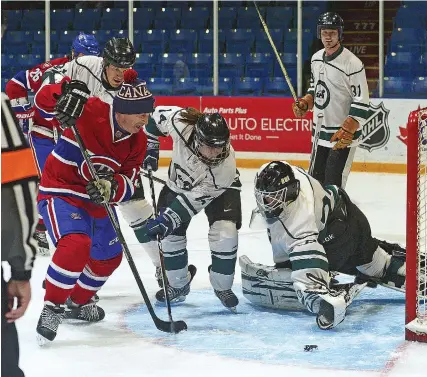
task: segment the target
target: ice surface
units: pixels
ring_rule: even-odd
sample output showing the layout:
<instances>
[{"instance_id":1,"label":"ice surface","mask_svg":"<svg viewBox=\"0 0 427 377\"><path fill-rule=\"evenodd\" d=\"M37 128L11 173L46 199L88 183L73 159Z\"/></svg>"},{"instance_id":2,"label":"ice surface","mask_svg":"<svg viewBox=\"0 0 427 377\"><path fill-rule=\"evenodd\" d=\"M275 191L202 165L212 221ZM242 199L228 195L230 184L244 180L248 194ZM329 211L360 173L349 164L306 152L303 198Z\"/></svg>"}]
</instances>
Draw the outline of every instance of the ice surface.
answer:
<instances>
[{"instance_id":1,"label":"ice surface","mask_svg":"<svg viewBox=\"0 0 427 377\"><path fill-rule=\"evenodd\" d=\"M42 281L50 259L42 256L37 259L32 279L33 297L26 316L17 323L21 347L21 365L28 377L57 375L61 377L165 376L250 377L270 375L277 376L360 376L426 376L427 345L404 342L404 300L402 294L385 288L365 289L353 304L345 321L333 331L320 331L315 324L313 315L303 312L283 312L254 308L242 297L240 286L240 271L238 264L234 289L239 297L238 314L232 314L223 308L210 287L207 268L211 261L207 238L208 224L203 212L191 224L188 235L189 260L199 268L192 285L192 291L183 305L172 308L174 318L186 320L189 328L187 332L176 335L163 334L154 328L132 275L125 259L100 293L100 305L107 311L105 320L96 324L62 324L55 341L42 348L36 344L35 328L43 303ZM405 243L405 176L397 175L351 173L347 187L350 197L359 205L370 220L374 236ZM239 242L239 255L246 254L254 261L268 264L272 262L267 238L264 231L253 231L248 228L251 211L255 204L252 188L255 170L242 169L242 189L243 222ZM151 298L158 289L151 263L138 244L132 232L122 222L124 232L137 266ZM167 319L166 309L155 305L155 310L162 319ZM304 353L304 344L317 344L318 350ZM167 169L161 169L156 175L165 179ZM160 191L161 186L156 184L156 190Z\"/></svg>"}]
</instances>

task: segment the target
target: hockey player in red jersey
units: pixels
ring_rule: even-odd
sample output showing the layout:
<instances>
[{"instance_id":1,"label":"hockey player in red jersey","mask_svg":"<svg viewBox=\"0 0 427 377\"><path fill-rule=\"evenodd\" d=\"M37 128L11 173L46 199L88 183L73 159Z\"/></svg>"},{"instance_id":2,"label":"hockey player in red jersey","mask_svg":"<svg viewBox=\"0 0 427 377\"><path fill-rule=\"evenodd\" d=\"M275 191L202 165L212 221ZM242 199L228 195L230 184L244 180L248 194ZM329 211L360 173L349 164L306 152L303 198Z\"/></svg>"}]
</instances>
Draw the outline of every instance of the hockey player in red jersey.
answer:
<instances>
[{"instance_id":1,"label":"hockey player in red jersey","mask_svg":"<svg viewBox=\"0 0 427 377\"><path fill-rule=\"evenodd\" d=\"M58 124L53 115L45 112L43 110L31 105L28 98L28 91L36 93L41 88L42 84L54 82L54 78L51 74L43 80L42 77L50 68L55 67L59 70L64 64L77 57L85 55L93 55L98 56L100 53L98 42L93 35L80 33L75 39L72 45L71 56L52 60L41 64L28 70L18 72L7 84L5 90L11 101L12 107L23 130L28 136L29 143L32 150L36 166L40 177L47 157L51 152L55 145L56 131ZM38 243L38 253L41 255L49 255L49 245L45 233L46 229L40 217L34 236Z\"/></svg>"},{"instance_id":2,"label":"hockey player in red jersey","mask_svg":"<svg viewBox=\"0 0 427 377\"><path fill-rule=\"evenodd\" d=\"M122 260L122 248L102 204L117 203L129 200L133 193L139 170L145 155L147 139L142 129L153 111L154 99L143 81L138 80L135 70L127 70L125 74L125 81L110 105L95 97L89 98L90 93L85 83L75 80L64 80L58 93L59 97L56 107L57 118L65 129L54 150L47 159L40 186L38 208L44 219L50 236L57 247L46 276L46 291L43 308L37 327L40 340L54 340L58 327L64 317L95 322L103 319L106 313L92 301L93 295L100 289ZM74 122L87 148L99 177L99 181L94 180L91 176L73 132L69 127Z\"/></svg>"}]
</instances>

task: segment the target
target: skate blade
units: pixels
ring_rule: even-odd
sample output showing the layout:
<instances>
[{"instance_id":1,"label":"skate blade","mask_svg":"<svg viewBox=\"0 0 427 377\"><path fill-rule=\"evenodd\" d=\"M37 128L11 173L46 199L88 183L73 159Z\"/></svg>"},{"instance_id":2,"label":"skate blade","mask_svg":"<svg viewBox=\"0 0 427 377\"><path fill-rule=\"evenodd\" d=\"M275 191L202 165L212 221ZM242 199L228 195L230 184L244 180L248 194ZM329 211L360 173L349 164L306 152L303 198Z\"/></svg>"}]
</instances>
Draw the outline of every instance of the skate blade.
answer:
<instances>
[{"instance_id":1,"label":"skate blade","mask_svg":"<svg viewBox=\"0 0 427 377\"><path fill-rule=\"evenodd\" d=\"M36 337L37 342L40 347L42 347L46 345L48 343L50 343L50 340L49 340L43 336L39 334L37 334Z\"/></svg>"},{"instance_id":2,"label":"skate blade","mask_svg":"<svg viewBox=\"0 0 427 377\"><path fill-rule=\"evenodd\" d=\"M179 297L174 299L170 301L170 304L173 306L185 301L186 300L186 296L181 296ZM161 306L167 307L166 306L166 301L160 301L156 299L156 305Z\"/></svg>"}]
</instances>

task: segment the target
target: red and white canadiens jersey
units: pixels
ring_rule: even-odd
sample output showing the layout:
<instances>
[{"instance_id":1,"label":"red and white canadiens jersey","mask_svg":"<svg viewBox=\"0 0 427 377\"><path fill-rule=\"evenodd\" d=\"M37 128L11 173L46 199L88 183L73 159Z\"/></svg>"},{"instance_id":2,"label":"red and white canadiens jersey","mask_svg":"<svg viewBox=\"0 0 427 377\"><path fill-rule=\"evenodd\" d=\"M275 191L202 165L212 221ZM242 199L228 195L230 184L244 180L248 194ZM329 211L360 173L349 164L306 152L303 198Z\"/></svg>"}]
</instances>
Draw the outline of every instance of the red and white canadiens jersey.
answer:
<instances>
[{"instance_id":1,"label":"red and white canadiens jersey","mask_svg":"<svg viewBox=\"0 0 427 377\"><path fill-rule=\"evenodd\" d=\"M59 68L70 60L66 57L51 60L38 65L28 70L19 72L10 80L8 82L6 86L5 91L10 100L24 97L28 97L28 91L37 92L40 88L42 84L42 76L46 71L54 66Z\"/></svg>"},{"instance_id":2,"label":"red and white canadiens jersey","mask_svg":"<svg viewBox=\"0 0 427 377\"><path fill-rule=\"evenodd\" d=\"M146 152L147 137L142 130L136 134L129 134L119 128L114 117L112 106L102 101L98 98L92 97L88 101L81 116L76 123L77 128L91 156L91 160L99 174L106 173L114 174L114 178L118 184L118 188L112 201L116 203L129 200L133 194L135 183L139 177L138 173ZM54 150L47 159L44 169L39 189L39 200L51 197L60 197L76 207L84 208L92 217L105 217L106 213L103 207L91 202L85 187L91 178L88 168L71 129L65 129Z\"/></svg>"}]
</instances>

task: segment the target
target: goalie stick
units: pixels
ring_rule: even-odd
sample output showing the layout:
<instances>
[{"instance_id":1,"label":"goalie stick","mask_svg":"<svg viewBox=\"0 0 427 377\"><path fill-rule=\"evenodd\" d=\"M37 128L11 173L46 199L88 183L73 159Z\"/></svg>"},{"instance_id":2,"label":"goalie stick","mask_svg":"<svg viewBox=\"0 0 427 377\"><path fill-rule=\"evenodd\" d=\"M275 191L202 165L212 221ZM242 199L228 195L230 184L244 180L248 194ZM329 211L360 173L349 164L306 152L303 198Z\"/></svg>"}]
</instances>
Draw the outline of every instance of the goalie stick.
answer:
<instances>
[{"instance_id":1,"label":"goalie stick","mask_svg":"<svg viewBox=\"0 0 427 377\"><path fill-rule=\"evenodd\" d=\"M157 317L137 269L129 249L120 228L120 226L109 204L103 204L106 211L119 240L122 245L124 253L130 268L150 314L157 329L164 332L173 333L178 333L188 328L184 321L170 322L164 321ZM89 154L86 148L79 132L75 125L71 127L81 152L90 172L91 176L97 181L99 180Z\"/></svg>"}]
</instances>

